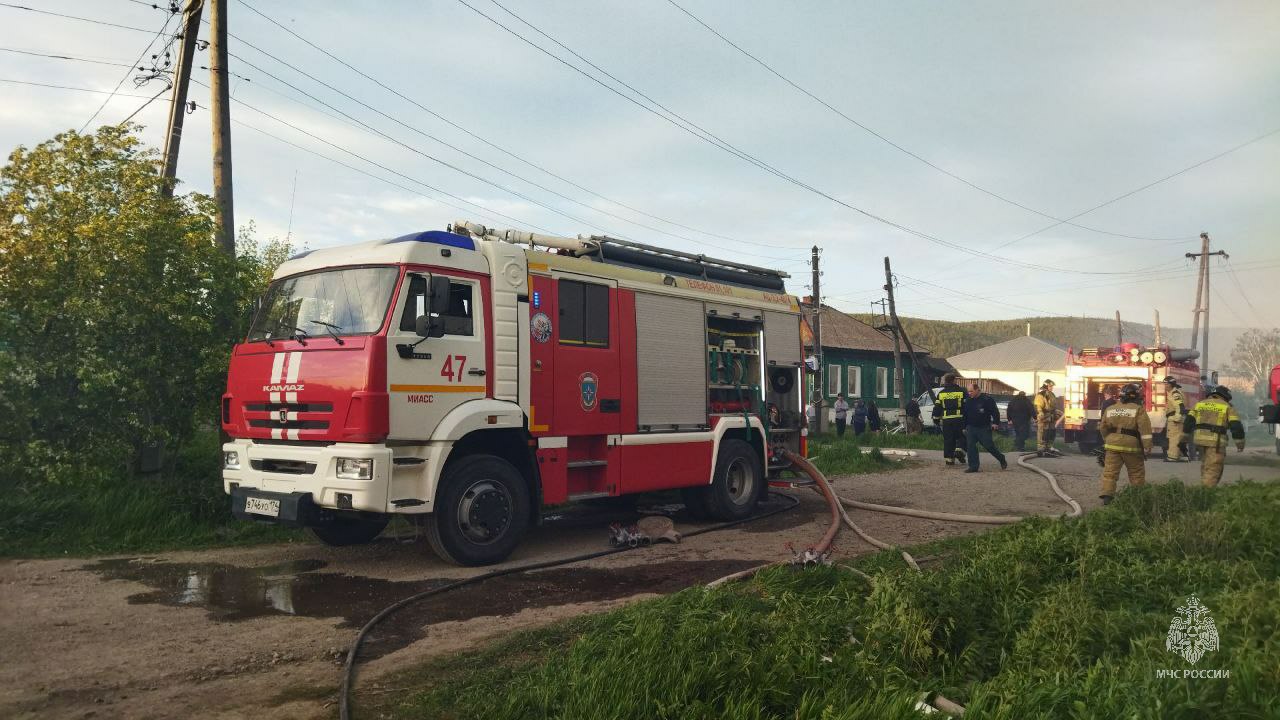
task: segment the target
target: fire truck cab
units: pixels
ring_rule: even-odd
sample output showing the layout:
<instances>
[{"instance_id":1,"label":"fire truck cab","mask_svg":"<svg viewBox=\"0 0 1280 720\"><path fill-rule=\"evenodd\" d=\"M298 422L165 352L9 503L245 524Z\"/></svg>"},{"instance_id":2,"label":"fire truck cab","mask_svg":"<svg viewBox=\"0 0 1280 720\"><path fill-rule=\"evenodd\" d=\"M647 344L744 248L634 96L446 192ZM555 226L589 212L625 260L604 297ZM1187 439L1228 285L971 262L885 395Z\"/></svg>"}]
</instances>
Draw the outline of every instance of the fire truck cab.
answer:
<instances>
[{"instance_id":1,"label":"fire truck cab","mask_svg":"<svg viewBox=\"0 0 1280 720\"><path fill-rule=\"evenodd\" d=\"M247 338L234 348L222 407L224 487L239 518L309 527L322 541L339 546L374 539L394 514L420 522L433 549L445 560L466 565L489 564L508 557L545 505L678 488L695 516L729 520L747 516L766 491L768 476L787 466L782 450L804 453L799 302L784 291L782 272L603 237L559 238L460 223L443 230L298 254L281 265L259 306Z\"/></svg>"},{"instance_id":2,"label":"fire truck cab","mask_svg":"<svg viewBox=\"0 0 1280 720\"><path fill-rule=\"evenodd\" d=\"M1077 354L1069 350L1066 365L1066 384L1064 396L1064 439L1068 442L1077 442L1081 453L1089 453L1101 443L1098 429L1106 388L1112 386L1119 388L1129 383L1142 385L1145 408L1150 417L1156 446L1167 447L1166 414L1168 409L1166 377L1171 375L1182 387L1188 411L1201 397L1200 368L1192 361L1199 356L1196 351L1171 348L1163 345L1150 348L1128 343L1110 348L1084 348Z\"/></svg>"},{"instance_id":3,"label":"fire truck cab","mask_svg":"<svg viewBox=\"0 0 1280 720\"><path fill-rule=\"evenodd\" d=\"M1275 451L1280 456L1280 365L1276 365L1271 369L1268 380L1266 404L1259 408L1259 421L1270 425L1275 438Z\"/></svg>"}]
</instances>

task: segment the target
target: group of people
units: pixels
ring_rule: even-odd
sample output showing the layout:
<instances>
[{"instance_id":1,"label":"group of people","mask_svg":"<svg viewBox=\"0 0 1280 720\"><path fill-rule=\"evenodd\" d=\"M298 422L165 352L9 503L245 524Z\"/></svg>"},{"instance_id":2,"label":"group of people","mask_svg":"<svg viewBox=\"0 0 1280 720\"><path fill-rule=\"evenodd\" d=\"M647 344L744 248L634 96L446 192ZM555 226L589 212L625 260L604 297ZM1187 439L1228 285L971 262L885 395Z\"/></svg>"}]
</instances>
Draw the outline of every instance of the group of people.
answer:
<instances>
[{"instance_id":1,"label":"group of people","mask_svg":"<svg viewBox=\"0 0 1280 720\"><path fill-rule=\"evenodd\" d=\"M1203 486L1214 487L1220 482L1228 443L1233 440L1238 452L1243 452L1245 445L1244 428L1238 414L1231 405L1232 395L1227 387L1217 386L1190 410L1186 410L1185 397L1173 377L1166 377L1169 401L1166 409L1168 441L1167 462L1185 461L1187 446L1182 436L1189 436L1201 459L1201 478ZM1100 424L1104 453L1101 459L1103 467L1100 498L1104 504L1109 504L1115 494L1121 468L1125 470L1129 484L1137 486L1145 484L1145 459L1153 451L1153 432L1149 416L1145 410L1142 387L1135 382L1122 387L1118 399L1103 409Z\"/></svg>"},{"instance_id":2,"label":"group of people","mask_svg":"<svg viewBox=\"0 0 1280 720\"><path fill-rule=\"evenodd\" d=\"M881 431L882 423L877 404L873 401L865 403L860 399L856 399L851 407L843 393L838 395L836 401L833 406L837 436L843 437L849 420L851 419L855 436L868 431L877 432Z\"/></svg>"},{"instance_id":3,"label":"group of people","mask_svg":"<svg viewBox=\"0 0 1280 720\"><path fill-rule=\"evenodd\" d=\"M998 461L1002 470L1008 467L1007 460L994 444L993 431L997 430L1000 422L1000 414L995 399L980 390L979 383L972 383L966 391L957 382L958 378L952 373L944 377L933 408L933 418L943 437L944 457L947 465L966 463L965 473L975 473L980 471L979 448L984 449ZM960 447L961 442L965 444L965 449Z\"/></svg>"}]
</instances>

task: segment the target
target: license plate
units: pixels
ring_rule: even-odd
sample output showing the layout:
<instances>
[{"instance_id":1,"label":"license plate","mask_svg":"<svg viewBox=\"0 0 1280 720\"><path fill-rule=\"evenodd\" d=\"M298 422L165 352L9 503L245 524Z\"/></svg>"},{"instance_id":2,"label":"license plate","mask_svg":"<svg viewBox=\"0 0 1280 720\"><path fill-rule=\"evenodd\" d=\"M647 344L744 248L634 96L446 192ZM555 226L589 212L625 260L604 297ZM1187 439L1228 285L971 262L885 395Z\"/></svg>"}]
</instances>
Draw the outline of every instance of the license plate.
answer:
<instances>
[{"instance_id":1,"label":"license plate","mask_svg":"<svg viewBox=\"0 0 1280 720\"><path fill-rule=\"evenodd\" d=\"M280 509L280 501L262 498L252 497L247 497L245 501L245 512L255 514L272 517L278 517Z\"/></svg>"}]
</instances>

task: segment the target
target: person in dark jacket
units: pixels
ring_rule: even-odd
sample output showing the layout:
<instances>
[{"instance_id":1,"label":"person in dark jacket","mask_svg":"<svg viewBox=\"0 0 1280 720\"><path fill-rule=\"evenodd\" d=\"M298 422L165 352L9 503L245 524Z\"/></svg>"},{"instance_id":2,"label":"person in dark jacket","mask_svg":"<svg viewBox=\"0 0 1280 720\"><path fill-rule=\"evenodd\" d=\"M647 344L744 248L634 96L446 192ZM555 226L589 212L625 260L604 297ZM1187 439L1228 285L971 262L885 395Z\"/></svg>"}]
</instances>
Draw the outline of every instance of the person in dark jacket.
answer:
<instances>
[{"instance_id":1,"label":"person in dark jacket","mask_svg":"<svg viewBox=\"0 0 1280 720\"><path fill-rule=\"evenodd\" d=\"M878 407L874 400L869 402L867 410L868 427L871 432L879 432L881 429L881 419Z\"/></svg>"},{"instance_id":2,"label":"person in dark jacket","mask_svg":"<svg viewBox=\"0 0 1280 720\"><path fill-rule=\"evenodd\" d=\"M919 404L914 397L907 402L905 410L906 419L905 422L905 429L908 434L919 434L922 430L921 409Z\"/></svg>"},{"instance_id":3,"label":"person in dark jacket","mask_svg":"<svg viewBox=\"0 0 1280 720\"><path fill-rule=\"evenodd\" d=\"M998 427L1000 420L999 410L994 399L981 391L976 383L970 386L968 399L963 410L968 449L968 466L965 473L979 472L979 445L990 453L1000 464L1002 470L1007 468L1007 462L1004 455L995 447L992 431Z\"/></svg>"},{"instance_id":4,"label":"person in dark jacket","mask_svg":"<svg viewBox=\"0 0 1280 720\"><path fill-rule=\"evenodd\" d=\"M864 401L860 400L856 400L852 411L855 436L859 436L866 431L868 416L868 411Z\"/></svg>"},{"instance_id":5,"label":"person in dark jacket","mask_svg":"<svg viewBox=\"0 0 1280 720\"><path fill-rule=\"evenodd\" d=\"M943 438L943 452L947 465L954 465L956 461L965 462L965 450L959 447L964 431L965 423L963 410L966 398L964 389L958 385L954 374L946 374L943 379L943 386L936 392L936 401L933 407L932 416L936 426L940 428Z\"/></svg>"},{"instance_id":6,"label":"person in dark jacket","mask_svg":"<svg viewBox=\"0 0 1280 720\"><path fill-rule=\"evenodd\" d=\"M1012 424L1015 435L1015 450L1022 452L1026 450L1025 445L1029 435L1031 419L1034 411L1030 400L1023 391L1019 391L1010 401L1007 410L1008 420Z\"/></svg>"}]
</instances>

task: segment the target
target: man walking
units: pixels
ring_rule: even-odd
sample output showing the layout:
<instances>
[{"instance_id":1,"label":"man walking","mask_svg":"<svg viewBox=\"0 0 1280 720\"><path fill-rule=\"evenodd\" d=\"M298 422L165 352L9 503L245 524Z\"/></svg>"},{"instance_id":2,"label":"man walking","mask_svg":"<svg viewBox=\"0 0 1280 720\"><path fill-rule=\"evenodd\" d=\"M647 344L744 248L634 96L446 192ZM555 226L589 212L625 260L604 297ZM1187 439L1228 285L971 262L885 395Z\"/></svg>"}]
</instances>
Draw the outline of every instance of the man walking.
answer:
<instances>
[{"instance_id":1,"label":"man walking","mask_svg":"<svg viewBox=\"0 0 1280 720\"><path fill-rule=\"evenodd\" d=\"M947 465L953 465L958 460L964 463L965 457L964 450L958 447L964 430L964 419L965 391L958 385L954 374L946 374L943 379L943 385L939 390L932 414L935 423L942 431L944 456Z\"/></svg>"},{"instance_id":2,"label":"man walking","mask_svg":"<svg viewBox=\"0 0 1280 720\"><path fill-rule=\"evenodd\" d=\"M1166 399L1166 430L1167 446L1165 462L1188 462L1186 443L1183 431L1183 425L1187 412L1185 396L1179 383L1171 376L1166 376L1164 382L1167 388Z\"/></svg>"},{"instance_id":3,"label":"man walking","mask_svg":"<svg viewBox=\"0 0 1280 720\"><path fill-rule=\"evenodd\" d=\"M968 399L964 406L965 431L967 436L968 466L964 473L979 473L979 446L987 450L999 463L1002 470L1007 468L1006 457L995 447L992 431L998 427L1000 420L999 410L993 398L981 391L977 383L972 383L969 389Z\"/></svg>"},{"instance_id":4,"label":"man walking","mask_svg":"<svg viewBox=\"0 0 1280 720\"><path fill-rule=\"evenodd\" d=\"M1245 445L1245 435L1243 426L1237 413L1230 403L1232 395L1227 387L1219 385L1187 414L1183 428L1184 433L1193 435L1193 443L1200 452L1202 465L1202 482L1205 487L1215 487L1220 481L1224 464L1228 431L1230 431L1238 452L1243 452Z\"/></svg>"},{"instance_id":5,"label":"man walking","mask_svg":"<svg viewBox=\"0 0 1280 720\"><path fill-rule=\"evenodd\" d=\"M833 406L837 433L837 437L843 437L845 432L848 410L849 412L849 405L845 398L844 394L839 394L836 401Z\"/></svg>"},{"instance_id":6,"label":"man walking","mask_svg":"<svg viewBox=\"0 0 1280 720\"><path fill-rule=\"evenodd\" d=\"M1033 414L1032 404L1023 391L1018 391L1014 398L1010 400L1007 411L1008 419L1013 427L1015 435L1015 450L1019 452L1025 451L1026 442L1029 436L1031 419Z\"/></svg>"},{"instance_id":7,"label":"man walking","mask_svg":"<svg viewBox=\"0 0 1280 720\"><path fill-rule=\"evenodd\" d=\"M1053 389L1055 385L1054 381L1050 379L1044 381L1041 388L1035 397L1034 404L1037 421L1037 456L1042 457L1052 457L1058 454L1052 445L1056 434L1056 424L1061 415Z\"/></svg>"},{"instance_id":8,"label":"man walking","mask_svg":"<svg viewBox=\"0 0 1280 720\"><path fill-rule=\"evenodd\" d=\"M1104 455L1100 497L1104 505L1109 504L1114 496L1121 467L1126 469L1128 481L1131 486L1145 485L1145 456L1152 451L1152 430L1149 417L1143 406L1142 387L1135 382L1125 385L1118 400L1104 409L1099 428L1104 442Z\"/></svg>"}]
</instances>

